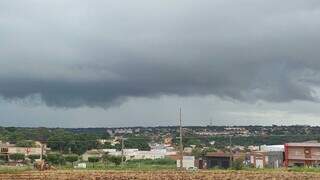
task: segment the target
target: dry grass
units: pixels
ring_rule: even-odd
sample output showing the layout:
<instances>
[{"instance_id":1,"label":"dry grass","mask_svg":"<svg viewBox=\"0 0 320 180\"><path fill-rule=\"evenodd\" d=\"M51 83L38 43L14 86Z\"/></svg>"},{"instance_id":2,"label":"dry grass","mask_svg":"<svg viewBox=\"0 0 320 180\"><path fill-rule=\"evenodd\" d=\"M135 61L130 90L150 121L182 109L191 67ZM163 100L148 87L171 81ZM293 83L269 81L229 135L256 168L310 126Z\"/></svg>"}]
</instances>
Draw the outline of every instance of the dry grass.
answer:
<instances>
[{"instance_id":1,"label":"dry grass","mask_svg":"<svg viewBox=\"0 0 320 180\"><path fill-rule=\"evenodd\" d=\"M225 179L234 180L253 180L257 179L266 180L291 180L314 179L320 179L320 173L303 173L280 171L271 172L238 171L208 171L190 172L168 171L103 171L67 170L60 170L56 171L47 171L43 172L35 171L29 171L13 174L0 174L0 179L3 180L21 179L22 180L26 179L31 180L85 180L89 179L94 180L114 180L118 179L123 180L136 179L147 180L151 179L160 180L193 180L208 179L221 180Z\"/></svg>"}]
</instances>

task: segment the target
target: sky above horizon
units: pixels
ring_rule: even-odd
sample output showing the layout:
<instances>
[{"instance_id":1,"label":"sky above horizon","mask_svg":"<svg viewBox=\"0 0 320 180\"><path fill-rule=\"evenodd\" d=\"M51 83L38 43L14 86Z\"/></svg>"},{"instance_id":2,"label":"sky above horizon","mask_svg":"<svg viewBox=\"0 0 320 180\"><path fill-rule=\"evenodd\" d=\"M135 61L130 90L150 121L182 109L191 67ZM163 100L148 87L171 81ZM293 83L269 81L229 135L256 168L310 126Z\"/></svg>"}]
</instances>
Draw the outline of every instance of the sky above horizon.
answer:
<instances>
[{"instance_id":1,"label":"sky above horizon","mask_svg":"<svg viewBox=\"0 0 320 180\"><path fill-rule=\"evenodd\" d=\"M201 0L197 1L187 0L125 1L51 0L44 1L38 0L21 1L15 0L2 0L0 4L0 126L93 127L148 126L159 126L176 125L178 121L178 108L182 108L184 125L269 125L273 124L282 125L319 125L320 69L320 20L320 1L316 0L303 1L299 0Z\"/></svg>"}]
</instances>

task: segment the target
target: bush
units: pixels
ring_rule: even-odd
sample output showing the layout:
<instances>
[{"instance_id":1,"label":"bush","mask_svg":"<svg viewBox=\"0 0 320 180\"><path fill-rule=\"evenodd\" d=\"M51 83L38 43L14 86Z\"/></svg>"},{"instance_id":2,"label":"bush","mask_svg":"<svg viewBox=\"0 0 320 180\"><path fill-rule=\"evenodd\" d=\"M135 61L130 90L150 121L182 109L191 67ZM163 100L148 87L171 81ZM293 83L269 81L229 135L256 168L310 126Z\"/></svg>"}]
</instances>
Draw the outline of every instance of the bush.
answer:
<instances>
[{"instance_id":1,"label":"bush","mask_svg":"<svg viewBox=\"0 0 320 180\"><path fill-rule=\"evenodd\" d=\"M40 155L30 155L27 157L31 160L32 164L36 159L40 159Z\"/></svg>"},{"instance_id":2,"label":"bush","mask_svg":"<svg viewBox=\"0 0 320 180\"><path fill-rule=\"evenodd\" d=\"M94 166L94 165L97 161L98 163L100 159L99 157L89 157L88 159L88 163L89 162L93 163L93 168Z\"/></svg>"},{"instance_id":3,"label":"bush","mask_svg":"<svg viewBox=\"0 0 320 180\"><path fill-rule=\"evenodd\" d=\"M122 157L120 156L109 156L108 160L113 163L117 166L121 164L122 160ZM125 162L125 158L124 156L124 160Z\"/></svg>"},{"instance_id":4,"label":"bush","mask_svg":"<svg viewBox=\"0 0 320 180\"><path fill-rule=\"evenodd\" d=\"M62 165L65 164L65 160L63 156L59 153L51 153L47 155L46 159L49 163L54 164L58 164Z\"/></svg>"},{"instance_id":5,"label":"bush","mask_svg":"<svg viewBox=\"0 0 320 180\"><path fill-rule=\"evenodd\" d=\"M19 153L14 153L16 154L11 154L9 155L9 159L16 161L23 160L21 161L25 160L25 154Z\"/></svg>"},{"instance_id":6,"label":"bush","mask_svg":"<svg viewBox=\"0 0 320 180\"><path fill-rule=\"evenodd\" d=\"M152 159L136 160L129 160L128 163L142 163L148 165L172 165L176 164L176 161L166 158L164 159L158 159L152 160Z\"/></svg>"},{"instance_id":7,"label":"bush","mask_svg":"<svg viewBox=\"0 0 320 180\"><path fill-rule=\"evenodd\" d=\"M4 154L0 154L0 160L4 162L7 162L8 160L8 156Z\"/></svg>"},{"instance_id":8,"label":"bush","mask_svg":"<svg viewBox=\"0 0 320 180\"><path fill-rule=\"evenodd\" d=\"M65 158L66 161L72 163L72 164L77 161L78 161L79 157L77 154L69 154L71 155L66 155Z\"/></svg>"},{"instance_id":9,"label":"bush","mask_svg":"<svg viewBox=\"0 0 320 180\"><path fill-rule=\"evenodd\" d=\"M16 146L19 147L35 147L36 145L34 141L28 140L20 140L22 141L17 141Z\"/></svg>"},{"instance_id":10,"label":"bush","mask_svg":"<svg viewBox=\"0 0 320 180\"><path fill-rule=\"evenodd\" d=\"M242 170L244 166L243 161L243 159L237 159L233 161L232 164L232 169L237 170Z\"/></svg>"}]
</instances>

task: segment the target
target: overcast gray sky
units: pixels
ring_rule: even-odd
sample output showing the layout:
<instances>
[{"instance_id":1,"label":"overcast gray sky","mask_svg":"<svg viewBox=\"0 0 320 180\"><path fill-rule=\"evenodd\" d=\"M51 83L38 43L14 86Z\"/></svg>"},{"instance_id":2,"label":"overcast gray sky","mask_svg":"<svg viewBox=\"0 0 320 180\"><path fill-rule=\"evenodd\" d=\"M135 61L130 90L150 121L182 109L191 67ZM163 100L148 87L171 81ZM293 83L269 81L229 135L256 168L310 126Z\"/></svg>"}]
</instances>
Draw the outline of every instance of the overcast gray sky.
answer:
<instances>
[{"instance_id":1,"label":"overcast gray sky","mask_svg":"<svg viewBox=\"0 0 320 180\"><path fill-rule=\"evenodd\" d=\"M221 125L274 124L302 124L319 125L320 65L320 0L280 0L158 0L154 1L146 0L103 1L93 0L30 0L26 1L12 0L1 0L0 8L0 125L5 126L94 127L176 125L178 108L183 107L184 123L190 125L208 125L212 119L213 124Z\"/></svg>"}]
</instances>

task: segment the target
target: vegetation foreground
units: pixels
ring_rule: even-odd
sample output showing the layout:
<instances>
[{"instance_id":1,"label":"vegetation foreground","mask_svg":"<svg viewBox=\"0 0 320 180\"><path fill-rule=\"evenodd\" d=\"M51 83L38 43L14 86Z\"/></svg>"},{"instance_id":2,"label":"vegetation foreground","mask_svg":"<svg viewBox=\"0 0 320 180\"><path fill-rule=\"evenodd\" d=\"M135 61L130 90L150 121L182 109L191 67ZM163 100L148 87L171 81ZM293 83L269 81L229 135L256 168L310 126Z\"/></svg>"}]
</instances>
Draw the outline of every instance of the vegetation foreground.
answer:
<instances>
[{"instance_id":1,"label":"vegetation foreground","mask_svg":"<svg viewBox=\"0 0 320 180\"><path fill-rule=\"evenodd\" d=\"M198 171L194 172L169 170L149 171L117 170L51 170L49 171L25 171L5 173L0 173L0 179L3 180L28 179L51 180L88 180L86 179L98 180L129 179L140 179L145 180L149 179L174 180L180 180L213 179L217 180L232 179L236 179L240 180L245 179L262 179L260 180L269 179L285 179L289 180L314 179L320 179L320 173L312 172L297 172L282 170L265 170L249 171L245 170L241 171L225 170L218 170Z\"/></svg>"}]
</instances>

